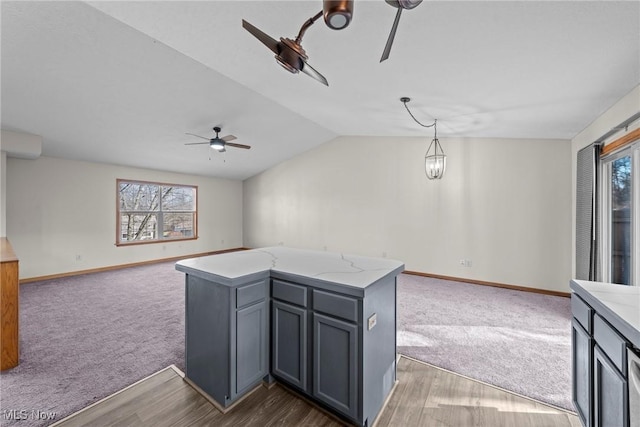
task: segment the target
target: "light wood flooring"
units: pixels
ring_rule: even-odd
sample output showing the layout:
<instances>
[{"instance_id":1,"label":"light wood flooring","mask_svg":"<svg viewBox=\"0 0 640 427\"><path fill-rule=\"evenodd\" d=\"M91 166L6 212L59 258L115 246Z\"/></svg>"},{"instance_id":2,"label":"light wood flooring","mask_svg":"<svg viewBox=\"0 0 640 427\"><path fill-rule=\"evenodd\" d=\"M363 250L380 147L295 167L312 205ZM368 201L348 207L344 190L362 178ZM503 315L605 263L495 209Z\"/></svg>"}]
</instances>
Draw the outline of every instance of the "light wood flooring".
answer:
<instances>
[{"instance_id":1,"label":"light wood flooring","mask_svg":"<svg viewBox=\"0 0 640 427\"><path fill-rule=\"evenodd\" d=\"M273 388L260 387L227 413L223 415L207 400L186 383L176 370L168 368L61 421L56 427L129 425L153 426L339 426L343 423L277 384ZM581 427L576 415L540 403L405 357L400 357L398 365L398 384L375 426L413 426L498 427L502 426L535 427Z\"/></svg>"}]
</instances>

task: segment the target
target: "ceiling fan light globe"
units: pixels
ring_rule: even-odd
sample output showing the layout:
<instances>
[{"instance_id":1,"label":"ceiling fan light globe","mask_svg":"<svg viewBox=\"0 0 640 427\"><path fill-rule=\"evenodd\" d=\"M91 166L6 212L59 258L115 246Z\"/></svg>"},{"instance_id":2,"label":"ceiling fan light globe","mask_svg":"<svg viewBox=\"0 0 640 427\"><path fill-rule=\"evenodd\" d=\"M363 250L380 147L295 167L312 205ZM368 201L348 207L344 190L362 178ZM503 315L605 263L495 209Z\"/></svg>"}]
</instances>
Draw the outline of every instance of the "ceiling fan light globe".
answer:
<instances>
[{"instance_id":1,"label":"ceiling fan light globe","mask_svg":"<svg viewBox=\"0 0 640 427\"><path fill-rule=\"evenodd\" d=\"M333 29L338 30L345 28L349 23L349 18L351 17L343 13L335 13L329 16L326 22L329 27Z\"/></svg>"},{"instance_id":2,"label":"ceiling fan light globe","mask_svg":"<svg viewBox=\"0 0 640 427\"><path fill-rule=\"evenodd\" d=\"M223 141L219 139L217 140L213 140L211 143L211 148L217 151L223 151L225 150L225 146L224 141Z\"/></svg>"},{"instance_id":3,"label":"ceiling fan light globe","mask_svg":"<svg viewBox=\"0 0 640 427\"><path fill-rule=\"evenodd\" d=\"M354 0L323 0L323 13L325 24L330 28L336 30L340 30L348 26L352 18Z\"/></svg>"}]
</instances>

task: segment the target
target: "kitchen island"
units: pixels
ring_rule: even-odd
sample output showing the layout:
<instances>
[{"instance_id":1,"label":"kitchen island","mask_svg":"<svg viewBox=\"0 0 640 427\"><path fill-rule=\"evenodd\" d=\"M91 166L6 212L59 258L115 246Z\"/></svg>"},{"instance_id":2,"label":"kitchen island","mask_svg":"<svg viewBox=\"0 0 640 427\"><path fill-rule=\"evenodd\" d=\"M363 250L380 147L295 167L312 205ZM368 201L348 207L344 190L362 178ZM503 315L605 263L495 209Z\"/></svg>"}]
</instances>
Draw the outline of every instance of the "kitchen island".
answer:
<instances>
[{"instance_id":1,"label":"kitchen island","mask_svg":"<svg viewBox=\"0 0 640 427\"><path fill-rule=\"evenodd\" d=\"M396 277L405 267L400 261L276 246L178 261L176 269L186 274L186 379L223 411L227 410L261 383L276 380L344 419L359 425L371 426L380 412L396 381Z\"/></svg>"}]
</instances>

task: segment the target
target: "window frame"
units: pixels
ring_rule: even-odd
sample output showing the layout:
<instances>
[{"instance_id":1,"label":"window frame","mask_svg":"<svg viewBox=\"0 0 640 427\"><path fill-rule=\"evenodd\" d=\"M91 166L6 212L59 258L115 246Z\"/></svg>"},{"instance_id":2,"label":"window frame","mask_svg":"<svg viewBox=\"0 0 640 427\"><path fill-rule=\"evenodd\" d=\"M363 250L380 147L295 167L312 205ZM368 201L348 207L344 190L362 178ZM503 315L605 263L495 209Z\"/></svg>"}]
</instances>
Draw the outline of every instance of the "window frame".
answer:
<instances>
[{"instance_id":1,"label":"window frame","mask_svg":"<svg viewBox=\"0 0 640 427\"><path fill-rule=\"evenodd\" d=\"M601 156L600 163L601 180L600 189L600 219L599 223L601 239L600 255L602 270L602 281L612 283L612 268L611 255L612 246L611 203L612 199L611 176L613 162L621 158L629 156L631 167L631 196L630 229L631 246L630 286L640 286L640 262L636 261L640 258L640 138L634 138Z\"/></svg>"},{"instance_id":2,"label":"window frame","mask_svg":"<svg viewBox=\"0 0 640 427\"><path fill-rule=\"evenodd\" d=\"M187 184L180 184L161 182L116 178L116 195L115 199L116 205L116 217L115 246L126 246L163 243L172 242L180 242L198 239L198 186ZM176 187L193 189L195 193L195 197L194 210L162 210L162 196L158 202L158 210L145 210L135 211L135 213L144 214L157 214L157 237L154 239L127 241L122 241L122 222L121 220L123 212L120 208L120 187L122 183L149 185L158 186L158 190L162 193L162 187ZM163 232L164 224L163 219L163 215L172 213L189 213L193 215L193 236L181 238L165 238ZM123 211L126 212L134 212L132 211Z\"/></svg>"}]
</instances>

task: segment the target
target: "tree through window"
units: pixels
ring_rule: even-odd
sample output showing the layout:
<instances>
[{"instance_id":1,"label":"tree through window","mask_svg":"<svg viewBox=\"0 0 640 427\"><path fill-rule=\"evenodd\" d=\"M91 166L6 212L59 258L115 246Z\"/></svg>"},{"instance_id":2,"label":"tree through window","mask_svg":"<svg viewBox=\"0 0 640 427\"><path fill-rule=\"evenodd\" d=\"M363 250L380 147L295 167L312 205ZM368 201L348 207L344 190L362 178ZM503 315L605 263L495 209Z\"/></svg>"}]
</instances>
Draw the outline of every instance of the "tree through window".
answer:
<instances>
[{"instance_id":1,"label":"tree through window","mask_svg":"<svg viewBox=\"0 0 640 427\"><path fill-rule=\"evenodd\" d=\"M190 186L123 180L118 179L117 184L118 200L117 223L117 244L144 243L173 240L197 239L197 187Z\"/></svg>"}]
</instances>

